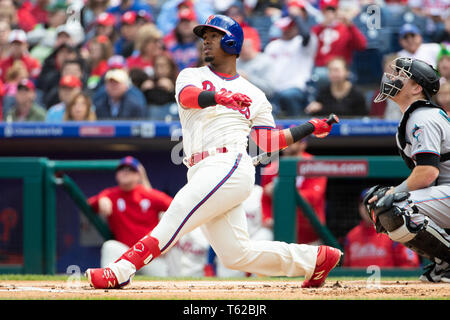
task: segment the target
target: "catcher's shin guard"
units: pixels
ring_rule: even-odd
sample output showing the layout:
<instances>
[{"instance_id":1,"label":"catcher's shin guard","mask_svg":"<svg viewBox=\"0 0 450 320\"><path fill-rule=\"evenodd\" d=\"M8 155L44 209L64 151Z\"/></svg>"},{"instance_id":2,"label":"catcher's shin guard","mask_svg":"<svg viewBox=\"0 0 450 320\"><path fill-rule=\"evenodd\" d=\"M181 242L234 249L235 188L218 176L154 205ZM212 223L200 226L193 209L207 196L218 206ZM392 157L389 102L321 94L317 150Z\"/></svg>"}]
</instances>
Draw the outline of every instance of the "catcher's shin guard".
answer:
<instances>
[{"instance_id":1,"label":"catcher's shin guard","mask_svg":"<svg viewBox=\"0 0 450 320\"><path fill-rule=\"evenodd\" d=\"M378 220L383 229L386 230L390 238L395 241L400 242L420 255L425 257L433 261L444 261L450 263L450 237L446 232L430 219L426 216L419 212L418 206L411 206L407 208L401 208L395 204L406 200L405 193L398 193L385 196L377 201L374 210Z\"/></svg>"},{"instance_id":2,"label":"catcher's shin guard","mask_svg":"<svg viewBox=\"0 0 450 320\"><path fill-rule=\"evenodd\" d=\"M136 271L140 269L154 259L158 257L161 253L159 247L159 241L153 237L148 234L145 236L123 254L116 262L123 259L128 261L132 263L135 267Z\"/></svg>"}]
</instances>

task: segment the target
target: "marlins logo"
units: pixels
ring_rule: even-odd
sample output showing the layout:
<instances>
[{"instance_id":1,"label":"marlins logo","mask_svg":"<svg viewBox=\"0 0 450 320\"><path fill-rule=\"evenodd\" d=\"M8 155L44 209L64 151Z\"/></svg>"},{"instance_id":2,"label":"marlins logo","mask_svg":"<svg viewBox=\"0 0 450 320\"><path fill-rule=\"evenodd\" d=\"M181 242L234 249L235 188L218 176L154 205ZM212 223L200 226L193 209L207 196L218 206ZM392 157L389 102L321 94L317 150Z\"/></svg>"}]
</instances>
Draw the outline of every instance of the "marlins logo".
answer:
<instances>
[{"instance_id":1,"label":"marlins logo","mask_svg":"<svg viewBox=\"0 0 450 320\"><path fill-rule=\"evenodd\" d=\"M422 127L420 127L415 124L415 126L413 130L412 131L412 135L419 143L419 140L422 136L423 135L423 131Z\"/></svg>"}]
</instances>

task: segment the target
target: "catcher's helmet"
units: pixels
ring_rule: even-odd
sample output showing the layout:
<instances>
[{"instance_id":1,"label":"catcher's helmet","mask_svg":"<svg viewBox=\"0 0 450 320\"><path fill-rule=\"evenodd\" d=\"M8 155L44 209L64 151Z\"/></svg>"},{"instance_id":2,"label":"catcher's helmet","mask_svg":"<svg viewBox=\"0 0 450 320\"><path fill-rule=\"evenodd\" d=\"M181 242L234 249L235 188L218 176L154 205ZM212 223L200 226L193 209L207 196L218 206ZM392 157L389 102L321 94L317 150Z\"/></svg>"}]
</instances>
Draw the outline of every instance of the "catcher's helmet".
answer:
<instances>
[{"instance_id":1,"label":"catcher's helmet","mask_svg":"<svg viewBox=\"0 0 450 320\"><path fill-rule=\"evenodd\" d=\"M213 28L222 32L225 33L221 40L221 47L226 53L239 55L241 50L244 38L243 31L241 27L238 22L227 16L221 15L211 15L204 24L197 25L193 30L193 31L198 37L202 37L204 32L205 28Z\"/></svg>"},{"instance_id":2,"label":"catcher's helmet","mask_svg":"<svg viewBox=\"0 0 450 320\"><path fill-rule=\"evenodd\" d=\"M403 80L411 79L421 86L425 95L428 100L439 91L440 85L440 78L437 71L430 65L422 60L401 57L394 60L391 66L395 72L394 74L385 73L381 82L380 94L373 100L376 102L384 101L388 97L393 97L402 89L404 84Z\"/></svg>"}]
</instances>

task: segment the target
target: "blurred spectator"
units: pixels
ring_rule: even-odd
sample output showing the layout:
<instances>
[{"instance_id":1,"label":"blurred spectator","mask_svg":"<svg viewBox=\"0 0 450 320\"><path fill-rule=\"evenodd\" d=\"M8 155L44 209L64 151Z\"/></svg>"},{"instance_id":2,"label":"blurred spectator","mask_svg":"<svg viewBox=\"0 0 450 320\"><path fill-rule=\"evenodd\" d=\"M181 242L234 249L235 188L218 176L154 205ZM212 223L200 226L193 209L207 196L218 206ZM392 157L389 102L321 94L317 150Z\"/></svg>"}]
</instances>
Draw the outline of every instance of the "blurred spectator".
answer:
<instances>
[{"instance_id":1,"label":"blurred spectator","mask_svg":"<svg viewBox=\"0 0 450 320\"><path fill-rule=\"evenodd\" d=\"M352 56L355 51L360 51L366 49L367 43L365 36L352 22L353 16L348 15L347 12L338 11L338 0L319 0L319 6L323 16L323 21L312 28L312 31L317 35L319 44L315 61L314 77L319 87L327 82L327 74L328 70L327 65L330 60L335 57L343 57L349 67L352 63ZM350 11L351 15L355 13Z\"/></svg>"},{"instance_id":2,"label":"blurred spectator","mask_svg":"<svg viewBox=\"0 0 450 320\"><path fill-rule=\"evenodd\" d=\"M27 32L31 30L36 26L37 22L36 18L34 16L31 11L32 9L32 2L25 0L2 0L2 2L11 2L16 10L17 24L19 28Z\"/></svg>"},{"instance_id":3,"label":"blurred spectator","mask_svg":"<svg viewBox=\"0 0 450 320\"><path fill-rule=\"evenodd\" d=\"M110 57L107 62L108 68L109 69L127 69L126 63L126 59L123 56L119 55L114 55Z\"/></svg>"},{"instance_id":4,"label":"blurred spectator","mask_svg":"<svg viewBox=\"0 0 450 320\"><path fill-rule=\"evenodd\" d=\"M3 116L5 112L4 107L4 98L5 94L4 85L0 79L0 121L3 120Z\"/></svg>"},{"instance_id":5,"label":"blurred spectator","mask_svg":"<svg viewBox=\"0 0 450 320\"><path fill-rule=\"evenodd\" d=\"M24 31L19 29L15 29L10 32L8 41L9 43L9 55L6 57L0 60L0 66L1 78L4 83L8 69L12 66L15 61L19 60L23 62L26 67L28 72L31 79L36 79L41 71L41 65L39 61L29 55L28 50L27 39L26 35Z\"/></svg>"},{"instance_id":6,"label":"blurred spectator","mask_svg":"<svg viewBox=\"0 0 450 320\"><path fill-rule=\"evenodd\" d=\"M224 14L232 18L240 24L243 30L244 34L244 39L248 39L252 40L252 43L257 51L261 51L262 49L261 40L257 29L249 25L246 18L246 14L244 9L244 5L239 1L234 1L231 6L230 5ZM293 2L291 0L287 2Z\"/></svg>"},{"instance_id":7,"label":"blurred spectator","mask_svg":"<svg viewBox=\"0 0 450 320\"><path fill-rule=\"evenodd\" d=\"M440 45L436 43L423 43L423 39L420 31L418 27L413 24L406 24L401 27L399 35L399 43L403 49L398 52L398 56L403 57L407 57L422 60L426 62L436 68L437 57L441 49Z\"/></svg>"},{"instance_id":8,"label":"blurred spectator","mask_svg":"<svg viewBox=\"0 0 450 320\"><path fill-rule=\"evenodd\" d=\"M209 1L178 0L168 0L163 2L158 15L156 19L156 24L159 30L165 35L169 34L175 27L178 22L178 11L185 9L189 9L194 10L198 21L202 23L207 20L209 16L216 13L213 7Z\"/></svg>"},{"instance_id":9,"label":"blurred spectator","mask_svg":"<svg viewBox=\"0 0 450 320\"><path fill-rule=\"evenodd\" d=\"M111 13L116 16L116 19L120 19L120 17L124 14L129 11L132 11L138 13L139 11L143 11L147 13L148 15L152 16L152 9L150 5L146 1L142 0L119 0L117 5L108 8L106 12Z\"/></svg>"},{"instance_id":10,"label":"blurred spectator","mask_svg":"<svg viewBox=\"0 0 450 320\"><path fill-rule=\"evenodd\" d=\"M73 99L76 95L82 91L82 84L81 80L77 77L73 75L65 75L62 76L58 87L59 103L53 105L48 109L46 119L44 119L48 122L63 122L64 118L66 107Z\"/></svg>"},{"instance_id":11,"label":"blurred spectator","mask_svg":"<svg viewBox=\"0 0 450 320\"><path fill-rule=\"evenodd\" d=\"M87 45L88 52L87 65L89 77L88 78L87 85L89 89L93 89L97 87L101 79L108 70L108 60L113 54L113 48L111 43L109 39L105 36L97 36L89 41Z\"/></svg>"},{"instance_id":12,"label":"blurred spectator","mask_svg":"<svg viewBox=\"0 0 450 320\"><path fill-rule=\"evenodd\" d=\"M109 5L109 0L87 0L84 7L82 8L81 15L81 22L84 28L88 33L92 28L94 28L97 17L102 13L106 11Z\"/></svg>"},{"instance_id":13,"label":"blurred spectator","mask_svg":"<svg viewBox=\"0 0 450 320\"><path fill-rule=\"evenodd\" d=\"M13 3L13 1L9 0L5 0L7 1L0 1L0 21L5 21L11 28L12 29L18 29L22 27L18 25L18 22L17 11Z\"/></svg>"},{"instance_id":14,"label":"blurred spectator","mask_svg":"<svg viewBox=\"0 0 450 320\"><path fill-rule=\"evenodd\" d=\"M32 81L28 79L24 79L18 83L14 106L8 112L5 116L5 121L9 122L28 121L45 121L46 110L40 106L36 102L36 96L35 87Z\"/></svg>"},{"instance_id":15,"label":"blurred spectator","mask_svg":"<svg viewBox=\"0 0 450 320\"><path fill-rule=\"evenodd\" d=\"M349 231L345 239L344 248L344 261L343 266L348 267L357 267L364 268L372 265L376 265L382 268L391 268L395 267L410 268L416 268L420 266L419 258L417 254L402 244L392 241L387 234L381 233L377 234L374 226L367 213L367 211L362 201L367 190L364 190L359 199L358 212L361 218L360 224Z\"/></svg>"},{"instance_id":16,"label":"blurred spectator","mask_svg":"<svg viewBox=\"0 0 450 320\"><path fill-rule=\"evenodd\" d=\"M278 20L276 24L282 30L282 34L281 38L269 42L263 52L272 60L271 76L274 86L274 94L271 101L278 110L274 112L279 116L298 116L304 114L304 109L308 103L308 95L306 84L310 79L314 64L314 59L317 49L317 39L315 35L309 31L305 22L306 9L299 9L296 16L287 16Z\"/></svg>"},{"instance_id":17,"label":"blurred spectator","mask_svg":"<svg viewBox=\"0 0 450 320\"><path fill-rule=\"evenodd\" d=\"M103 12L97 16L94 27L90 30L87 36L87 41L93 37L98 36L104 36L108 37L111 42L113 43L117 40L118 36L115 28L117 21L115 16L111 13Z\"/></svg>"},{"instance_id":18,"label":"blurred spectator","mask_svg":"<svg viewBox=\"0 0 450 320\"><path fill-rule=\"evenodd\" d=\"M169 54L163 54L156 57L155 56L154 77L142 83L139 87L144 94L147 102L148 113L149 119L160 120L164 120L168 115L172 118L178 118L178 113L175 98L175 84L178 73L178 69L175 62Z\"/></svg>"},{"instance_id":19,"label":"blurred spectator","mask_svg":"<svg viewBox=\"0 0 450 320\"><path fill-rule=\"evenodd\" d=\"M41 62L43 62L53 51L56 48L63 44L67 44L75 47L81 44L84 40L85 34L80 24L65 24L65 11L64 13L63 20L59 16L52 14L49 19L49 24L45 27L38 27L27 33L28 41L32 47L30 54Z\"/></svg>"},{"instance_id":20,"label":"blurred spectator","mask_svg":"<svg viewBox=\"0 0 450 320\"><path fill-rule=\"evenodd\" d=\"M252 83L264 92L269 99L272 97L274 90L272 67L273 61L268 57L266 53L258 51L256 46L253 43L253 38L244 38L244 40L239 59L237 61L237 70L240 75Z\"/></svg>"},{"instance_id":21,"label":"blurred spectator","mask_svg":"<svg viewBox=\"0 0 450 320\"><path fill-rule=\"evenodd\" d=\"M432 39L433 42L450 44L450 8L449 8L442 14L443 24L443 28L439 30L437 30L433 38Z\"/></svg>"},{"instance_id":22,"label":"blurred spectator","mask_svg":"<svg viewBox=\"0 0 450 320\"><path fill-rule=\"evenodd\" d=\"M0 21L0 60L7 57L9 53L9 40L8 42L10 31L11 33L11 28L10 24L5 21Z\"/></svg>"},{"instance_id":23,"label":"blurred spectator","mask_svg":"<svg viewBox=\"0 0 450 320\"><path fill-rule=\"evenodd\" d=\"M178 22L174 30L164 37L163 40L166 48L170 53L175 61L180 71L185 68L194 66L199 58L199 53L197 49L198 38L192 31L194 27L198 24L195 12L193 9L184 8L179 10L178 15Z\"/></svg>"},{"instance_id":24,"label":"blurred spectator","mask_svg":"<svg viewBox=\"0 0 450 320\"><path fill-rule=\"evenodd\" d=\"M52 89L57 87L60 80L62 67L65 61L79 59L80 55L78 50L74 47L66 43L64 43L59 46L55 48L51 54L44 60L42 70L36 82L37 88L42 92L42 96L41 100L46 101L49 94ZM46 108L50 107L48 104Z\"/></svg>"},{"instance_id":25,"label":"blurred spectator","mask_svg":"<svg viewBox=\"0 0 450 320\"><path fill-rule=\"evenodd\" d=\"M345 59L337 57L330 59L327 66L328 72L329 84L319 89L315 101L311 102L305 109L305 113L317 116L326 116L332 113L334 113L344 117L363 116L368 114L365 97L361 91L355 87L349 79L349 70Z\"/></svg>"},{"instance_id":26,"label":"blurred spectator","mask_svg":"<svg viewBox=\"0 0 450 320\"><path fill-rule=\"evenodd\" d=\"M390 99L386 99L385 101L377 103L373 101L380 91L379 89L374 91L371 100L371 104L369 114L369 116L373 117L377 117L388 120L401 120L402 114L398 107L398 105ZM391 54L385 56L383 61L384 67L384 73L392 73L393 71L391 65L394 60L398 57L397 54Z\"/></svg>"},{"instance_id":27,"label":"blurred spectator","mask_svg":"<svg viewBox=\"0 0 450 320\"><path fill-rule=\"evenodd\" d=\"M127 72L121 69L114 69L108 71L105 76L105 91L101 90L97 91L93 99L94 104L96 108L96 115L99 120L112 119L119 119L123 120L128 119L143 119L146 114L146 106L142 94L139 90L132 90L133 86Z\"/></svg>"},{"instance_id":28,"label":"blurred spectator","mask_svg":"<svg viewBox=\"0 0 450 320\"><path fill-rule=\"evenodd\" d=\"M450 113L450 82L446 82L441 85L440 89L436 95L436 100L437 104L441 106L446 110L449 115Z\"/></svg>"},{"instance_id":29,"label":"blurred spectator","mask_svg":"<svg viewBox=\"0 0 450 320\"><path fill-rule=\"evenodd\" d=\"M4 94L10 96L15 96L15 95L17 91L17 87L18 83L24 79L28 79L29 78L29 74L27 69L24 63L20 60L16 60L10 68L8 69L4 85Z\"/></svg>"},{"instance_id":30,"label":"blurred spectator","mask_svg":"<svg viewBox=\"0 0 450 320\"><path fill-rule=\"evenodd\" d=\"M83 88L84 88L87 81L86 76L84 69L84 64L83 60L79 59L75 59L71 60L65 60L62 65L59 77L59 86L61 82L60 79L66 76L73 76L80 80ZM61 101L59 97L60 96L59 91L58 84L53 87L48 89L48 92L46 92L42 99L44 105L48 108Z\"/></svg>"},{"instance_id":31,"label":"blurred spectator","mask_svg":"<svg viewBox=\"0 0 450 320\"><path fill-rule=\"evenodd\" d=\"M120 22L120 32L119 37L114 44L114 53L123 56L127 58L133 53L135 49L134 47L138 30L141 25L137 24L137 20L138 14L133 11L129 11L122 15Z\"/></svg>"},{"instance_id":32,"label":"blurred spectator","mask_svg":"<svg viewBox=\"0 0 450 320\"><path fill-rule=\"evenodd\" d=\"M441 83L448 82L450 81L450 47L445 46L447 45L441 44L441 49L438 55L437 60L437 70L439 71L441 78Z\"/></svg>"},{"instance_id":33,"label":"blurred spectator","mask_svg":"<svg viewBox=\"0 0 450 320\"><path fill-rule=\"evenodd\" d=\"M326 197L327 177L312 177L296 176L296 187L299 193L311 207L314 211L319 221L325 225L326 215L325 211L326 203ZM273 225L272 199L274 187L274 180L278 174L278 168L279 162L271 162L263 171L261 177L261 185L264 190L262 197L263 224L269 227ZM300 208L297 208L297 242L307 244L320 242L319 237L309 221ZM296 157L304 159L314 159L313 155L306 152L307 145L307 139L304 139L283 150L282 156Z\"/></svg>"},{"instance_id":34,"label":"blurred spectator","mask_svg":"<svg viewBox=\"0 0 450 320\"><path fill-rule=\"evenodd\" d=\"M128 58L127 59L127 69L138 68L142 68L149 76L153 76L154 72L153 68L154 58L159 55L163 53L162 33L158 30L154 24L149 23L141 27L138 32L136 40L136 46L137 52Z\"/></svg>"},{"instance_id":35,"label":"blurred spectator","mask_svg":"<svg viewBox=\"0 0 450 320\"><path fill-rule=\"evenodd\" d=\"M79 91L73 98L70 102L65 109L63 120L66 121L95 121L96 119L95 111L91 100L90 96Z\"/></svg>"},{"instance_id":36,"label":"blurred spectator","mask_svg":"<svg viewBox=\"0 0 450 320\"><path fill-rule=\"evenodd\" d=\"M68 6L64 0L58 0L54 1L51 1L49 5L46 7L47 13L47 24L43 26L46 28L56 28L61 25L65 24L67 18L66 11L68 7Z\"/></svg>"},{"instance_id":37,"label":"blurred spectator","mask_svg":"<svg viewBox=\"0 0 450 320\"><path fill-rule=\"evenodd\" d=\"M103 243L101 250L101 267L104 267L116 260L134 244L157 225L161 214L167 210L172 200L171 197L164 193L151 187L143 165L134 157L128 156L121 159L115 173L116 186L110 187L103 190L88 199L88 202L94 211L98 213L106 219L114 238ZM141 269L139 274L155 276L167 276L167 267L164 256L157 259L150 265Z\"/></svg>"},{"instance_id":38,"label":"blurred spectator","mask_svg":"<svg viewBox=\"0 0 450 320\"><path fill-rule=\"evenodd\" d=\"M48 9L50 2L50 0L35 0L34 4L33 4L31 9L31 13L36 20L36 23L44 25L47 24L48 20Z\"/></svg>"},{"instance_id":39,"label":"blurred spectator","mask_svg":"<svg viewBox=\"0 0 450 320\"><path fill-rule=\"evenodd\" d=\"M15 95L16 97L18 83L23 80L29 78L29 74L23 62L17 59L13 64L8 70L5 83L1 82L0 89L2 101L1 106L2 104L2 113L5 114L12 108L15 103Z\"/></svg>"}]
</instances>

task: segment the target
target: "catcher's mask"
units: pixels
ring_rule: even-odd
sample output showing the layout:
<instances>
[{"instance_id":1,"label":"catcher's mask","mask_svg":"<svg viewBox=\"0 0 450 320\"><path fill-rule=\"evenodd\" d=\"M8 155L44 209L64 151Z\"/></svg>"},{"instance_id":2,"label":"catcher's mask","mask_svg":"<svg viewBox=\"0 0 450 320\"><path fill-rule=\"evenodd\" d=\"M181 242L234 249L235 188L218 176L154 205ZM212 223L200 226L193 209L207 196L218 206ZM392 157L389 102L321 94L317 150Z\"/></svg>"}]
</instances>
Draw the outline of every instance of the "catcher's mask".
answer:
<instances>
[{"instance_id":1,"label":"catcher's mask","mask_svg":"<svg viewBox=\"0 0 450 320\"><path fill-rule=\"evenodd\" d=\"M393 97L401 91L407 80L411 79L421 86L426 99L431 101L431 97L439 91L440 85L440 76L433 66L421 60L403 57L401 57L394 60L392 64L390 65L393 70L393 73L384 73L381 83L380 92L374 100L374 102L380 102L385 100L389 97Z\"/></svg>"},{"instance_id":2,"label":"catcher's mask","mask_svg":"<svg viewBox=\"0 0 450 320\"><path fill-rule=\"evenodd\" d=\"M384 101L389 97L394 97L401 91L405 84L407 80L411 78L412 75L410 71L412 59L408 58L396 58L390 66L394 72L392 73L387 73L385 72L382 78L380 86L380 91L374 100L376 103Z\"/></svg>"}]
</instances>

